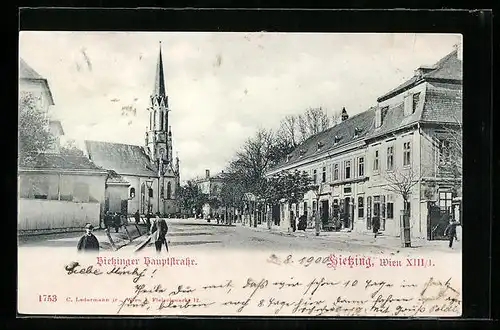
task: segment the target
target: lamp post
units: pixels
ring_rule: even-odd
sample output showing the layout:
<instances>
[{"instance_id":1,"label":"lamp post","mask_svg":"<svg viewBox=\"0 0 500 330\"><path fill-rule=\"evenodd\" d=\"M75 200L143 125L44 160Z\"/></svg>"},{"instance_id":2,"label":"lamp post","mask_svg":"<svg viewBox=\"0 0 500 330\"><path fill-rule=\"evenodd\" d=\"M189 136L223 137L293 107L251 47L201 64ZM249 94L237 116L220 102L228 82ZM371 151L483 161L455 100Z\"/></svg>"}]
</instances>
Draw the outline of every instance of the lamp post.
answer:
<instances>
[{"instance_id":1,"label":"lamp post","mask_svg":"<svg viewBox=\"0 0 500 330\"><path fill-rule=\"evenodd\" d=\"M150 192L152 187L153 181L151 180L146 180L146 184L148 196L148 213L152 212L151 211L151 196Z\"/></svg>"}]
</instances>

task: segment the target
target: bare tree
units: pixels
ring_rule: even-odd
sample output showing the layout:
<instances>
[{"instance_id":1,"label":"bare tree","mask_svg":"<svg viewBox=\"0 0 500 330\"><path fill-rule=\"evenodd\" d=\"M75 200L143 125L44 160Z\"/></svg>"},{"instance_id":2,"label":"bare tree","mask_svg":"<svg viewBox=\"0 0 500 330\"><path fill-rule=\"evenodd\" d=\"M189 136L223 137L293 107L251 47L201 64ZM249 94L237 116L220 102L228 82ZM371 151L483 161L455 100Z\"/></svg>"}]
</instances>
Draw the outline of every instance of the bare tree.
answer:
<instances>
[{"instance_id":1,"label":"bare tree","mask_svg":"<svg viewBox=\"0 0 500 330\"><path fill-rule=\"evenodd\" d=\"M317 108L310 108L306 110L304 114L303 114L298 117L298 123L300 135L300 142L304 141L308 138L321 132L329 128L330 126L330 119L325 108L319 107Z\"/></svg>"},{"instance_id":2,"label":"bare tree","mask_svg":"<svg viewBox=\"0 0 500 330\"><path fill-rule=\"evenodd\" d=\"M406 169L396 169L392 171L388 171L385 175L385 180L387 181L387 185L385 186L385 190L395 193L399 195L403 198L404 204L404 210L407 211L407 207L411 193L413 187L419 183L422 177L423 176L411 168Z\"/></svg>"},{"instance_id":3,"label":"bare tree","mask_svg":"<svg viewBox=\"0 0 500 330\"><path fill-rule=\"evenodd\" d=\"M63 145L62 143L60 150L61 154L68 155L79 156L83 156L85 155L83 151L78 147L76 141L73 139L68 139Z\"/></svg>"},{"instance_id":4,"label":"bare tree","mask_svg":"<svg viewBox=\"0 0 500 330\"><path fill-rule=\"evenodd\" d=\"M247 140L240 151L236 153L236 158L229 164L229 171L239 178L247 190L257 195L259 195L263 188L265 179L264 176L266 172L272 163L272 159L274 143L273 134L271 131L260 129L255 135L255 136Z\"/></svg>"},{"instance_id":5,"label":"bare tree","mask_svg":"<svg viewBox=\"0 0 500 330\"><path fill-rule=\"evenodd\" d=\"M337 125L341 120L341 111L335 111L331 116L330 122L330 126L332 127Z\"/></svg>"},{"instance_id":6,"label":"bare tree","mask_svg":"<svg viewBox=\"0 0 500 330\"><path fill-rule=\"evenodd\" d=\"M290 145L295 148L299 142L299 123L298 116L291 115L287 115L282 119L280 123L280 127L277 132L277 139L282 140L289 142Z\"/></svg>"}]
</instances>

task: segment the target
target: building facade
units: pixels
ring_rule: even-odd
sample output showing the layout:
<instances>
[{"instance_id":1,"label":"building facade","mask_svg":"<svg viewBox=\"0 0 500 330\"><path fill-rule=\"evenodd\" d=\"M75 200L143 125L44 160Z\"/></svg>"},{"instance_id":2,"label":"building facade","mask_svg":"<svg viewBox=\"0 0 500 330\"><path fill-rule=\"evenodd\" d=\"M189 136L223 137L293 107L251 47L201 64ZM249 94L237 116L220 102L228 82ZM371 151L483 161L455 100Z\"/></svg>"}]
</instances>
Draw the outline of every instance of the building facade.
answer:
<instances>
[{"instance_id":1,"label":"building facade","mask_svg":"<svg viewBox=\"0 0 500 330\"><path fill-rule=\"evenodd\" d=\"M205 169L205 176L196 178L192 181L199 189L201 193L206 195L209 201L202 206L202 217L205 219L213 218L219 216L225 215L225 210L223 210L220 199L220 195L223 184L223 177L224 173L222 172L215 175L211 175L209 169Z\"/></svg>"},{"instance_id":2,"label":"building facade","mask_svg":"<svg viewBox=\"0 0 500 330\"><path fill-rule=\"evenodd\" d=\"M290 230L291 221L299 215L305 215L310 219L317 214L325 227L329 226L336 230L371 231L374 218L380 219L381 231L388 235L399 236L401 231L401 218L403 210L407 210L410 217L411 233L413 237L432 239L440 235L451 212L452 200L461 197L461 173L452 175L445 164L450 161L445 146L450 144L450 132L461 132L462 114L462 63L456 49L433 65L418 68L412 78L379 98L376 106L350 118L344 108L341 123L310 138L300 145L280 164L266 174L271 175L284 170L299 170L308 173L318 188L305 194L303 201L295 205L281 204L279 226L284 230Z\"/></svg>"},{"instance_id":3,"label":"building facade","mask_svg":"<svg viewBox=\"0 0 500 330\"><path fill-rule=\"evenodd\" d=\"M19 158L18 169L18 231L26 231L80 229L88 222L98 227L105 199L105 184L108 172L97 166L84 156L61 154L59 138L64 132L60 122L54 119L51 111L54 101L47 79L41 76L21 58L19 70L19 84L20 98L22 93L31 93L37 101L37 106L45 114L47 121L45 123L56 140L49 149L39 153L25 153Z\"/></svg>"}]
</instances>

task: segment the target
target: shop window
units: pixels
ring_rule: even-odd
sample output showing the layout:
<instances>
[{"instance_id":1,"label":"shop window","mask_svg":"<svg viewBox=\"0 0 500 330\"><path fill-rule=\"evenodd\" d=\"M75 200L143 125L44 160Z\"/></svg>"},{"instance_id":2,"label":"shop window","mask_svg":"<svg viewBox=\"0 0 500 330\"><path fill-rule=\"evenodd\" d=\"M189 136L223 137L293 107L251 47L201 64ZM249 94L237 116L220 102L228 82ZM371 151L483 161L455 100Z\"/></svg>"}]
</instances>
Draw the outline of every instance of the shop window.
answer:
<instances>
[{"instance_id":1,"label":"shop window","mask_svg":"<svg viewBox=\"0 0 500 330\"><path fill-rule=\"evenodd\" d=\"M362 197L358 197L358 218L363 218L364 216L364 198Z\"/></svg>"},{"instance_id":2,"label":"shop window","mask_svg":"<svg viewBox=\"0 0 500 330\"><path fill-rule=\"evenodd\" d=\"M394 204L392 195L388 195L387 198L386 210L387 212L387 219L393 219L394 217Z\"/></svg>"}]
</instances>

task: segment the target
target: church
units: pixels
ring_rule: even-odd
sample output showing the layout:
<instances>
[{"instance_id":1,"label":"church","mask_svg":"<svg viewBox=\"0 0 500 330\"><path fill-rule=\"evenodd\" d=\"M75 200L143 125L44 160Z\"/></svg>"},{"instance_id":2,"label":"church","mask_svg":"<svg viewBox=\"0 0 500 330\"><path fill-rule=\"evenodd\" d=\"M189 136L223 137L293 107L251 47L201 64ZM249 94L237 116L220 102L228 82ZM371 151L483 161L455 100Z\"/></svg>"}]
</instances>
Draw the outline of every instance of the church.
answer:
<instances>
[{"instance_id":1,"label":"church","mask_svg":"<svg viewBox=\"0 0 500 330\"><path fill-rule=\"evenodd\" d=\"M173 157L172 146L172 132L168 116L170 109L165 84L165 80L160 41L160 46L153 91L151 95L148 109L149 115L149 124L145 136L145 146L85 140L85 153L94 164L113 173L113 180L109 180L106 184L106 191L104 211L120 212L124 214L132 214L138 211L143 215L149 212L158 213L167 216L174 216L179 210L176 200L176 193L180 183L179 178L179 157Z\"/></svg>"}]
</instances>

